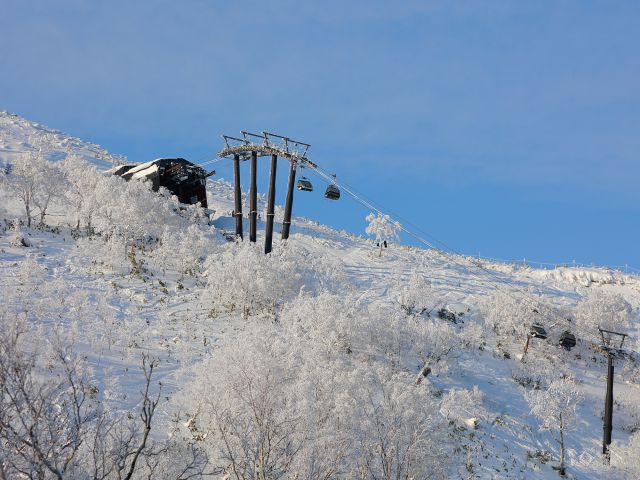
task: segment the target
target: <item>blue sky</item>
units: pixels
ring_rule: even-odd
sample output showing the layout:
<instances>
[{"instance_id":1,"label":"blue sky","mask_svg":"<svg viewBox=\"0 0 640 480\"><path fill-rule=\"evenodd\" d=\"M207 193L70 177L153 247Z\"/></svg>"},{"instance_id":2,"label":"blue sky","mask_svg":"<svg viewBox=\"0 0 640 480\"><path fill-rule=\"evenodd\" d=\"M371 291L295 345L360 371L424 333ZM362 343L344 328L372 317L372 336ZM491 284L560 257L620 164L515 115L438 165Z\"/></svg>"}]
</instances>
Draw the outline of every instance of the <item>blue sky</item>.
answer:
<instances>
[{"instance_id":1,"label":"blue sky","mask_svg":"<svg viewBox=\"0 0 640 480\"><path fill-rule=\"evenodd\" d=\"M241 129L279 132L311 143L310 157L343 180L457 251L506 259L529 259L552 262L571 261L640 267L640 187L640 3L592 1L471 2L293 1L231 2L210 0L89 2L0 0L3 43L0 53L0 108L95 142L140 162L161 156L183 156L195 161L210 158L221 146L220 133L237 134ZM366 211L347 199L331 204L318 194L296 197L293 212L359 233L364 232ZM285 187L286 166L280 162L280 193ZM228 165L219 172L229 179L231 170Z\"/></svg>"}]
</instances>

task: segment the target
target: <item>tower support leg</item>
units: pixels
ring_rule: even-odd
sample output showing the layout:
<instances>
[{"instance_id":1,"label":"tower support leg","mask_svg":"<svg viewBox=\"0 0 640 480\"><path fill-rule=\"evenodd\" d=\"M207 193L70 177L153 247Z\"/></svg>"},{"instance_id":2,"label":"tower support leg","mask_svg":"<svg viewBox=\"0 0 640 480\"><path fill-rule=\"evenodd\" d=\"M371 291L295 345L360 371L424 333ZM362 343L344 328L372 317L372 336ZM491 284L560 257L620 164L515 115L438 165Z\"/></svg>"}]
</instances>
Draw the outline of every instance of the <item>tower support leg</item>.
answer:
<instances>
[{"instance_id":1,"label":"tower support leg","mask_svg":"<svg viewBox=\"0 0 640 480\"><path fill-rule=\"evenodd\" d=\"M275 198L275 187L277 163L277 155L272 155L271 158L270 181L268 193L267 216L266 220L265 241L265 254L271 253L272 249L273 227L274 220Z\"/></svg>"},{"instance_id":2,"label":"tower support leg","mask_svg":"<svg viewBox=\"0 0 640 480\"><path fill-rule=\"evenodd\" d=\"M253 151L251 152L250 167L250 186L249 195L250 199L249 226L249 237L250 242L256 242L257 216L257 182L256 178L257 174L256 172L257 168L257 152Z\"/></svg>"},{"instance_id":3,"label":"tower support leg","mask_svg":"<svg viewBox=\"0 0 640 480\"><path fill-rule=\"evenodd\" d=\"M292 160L290 163L290 169L289 174L288 187L285 205L284 217L282 229L282 240L288 239L290 230L294 189L296 173L296 162Z\"/></svg>"},{"instance_id":4,"label":"tower support leg","mask_svg":"<svg viewBox=\"0 0 640 480\"><path fill-rule=\"evenodd\" d=\"M613 403L613 390L614 370L613 359L611 355L607 355L608 359L608 365L607 384L605 401L604 422L603 449L603 453L605 456L605 461L609 463L609 447L611 443L612 435L612 425Z\"/></svg>"},{"instance_id":5,"label":"tower support leg","mask_svg":"<svg viewBox=\"0 0 640 480\"><path fill-rule=\"evenodd\" d=\"M243 236L242 207L241 195L240 178L240 159L239 155L234 155L234 201L235 199L234 208L234 212L236 228L236 236L241 238L242 240Z\"/></svg>"}]
</instances>

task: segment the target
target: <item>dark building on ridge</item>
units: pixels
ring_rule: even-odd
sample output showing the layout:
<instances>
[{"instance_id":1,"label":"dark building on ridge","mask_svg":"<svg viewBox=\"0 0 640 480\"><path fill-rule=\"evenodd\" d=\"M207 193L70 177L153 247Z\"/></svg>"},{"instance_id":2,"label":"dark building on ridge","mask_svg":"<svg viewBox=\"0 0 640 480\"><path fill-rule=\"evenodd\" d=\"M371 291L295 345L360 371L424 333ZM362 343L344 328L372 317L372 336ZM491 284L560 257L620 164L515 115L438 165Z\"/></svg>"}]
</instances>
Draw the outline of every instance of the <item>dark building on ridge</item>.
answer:
<instances>
[{"instance_id":1,"label":"dark building on ridge","mask_svg":"<svg viewBox=\"0 0 640 480\"><path fill-rule=\"evenodd\" d=\"M182 158L163 158L137 165L121 165L108 171L108 173L120 176L126 180L135 179L149 180L152 184L153 191L158 191L160 187L164 187L176 195L181 203L188 204L199 204L204 208L208 207L205 187L206 183L206 178L216 172L207 174L204 169Z\"/></svg>"}]
</instances>

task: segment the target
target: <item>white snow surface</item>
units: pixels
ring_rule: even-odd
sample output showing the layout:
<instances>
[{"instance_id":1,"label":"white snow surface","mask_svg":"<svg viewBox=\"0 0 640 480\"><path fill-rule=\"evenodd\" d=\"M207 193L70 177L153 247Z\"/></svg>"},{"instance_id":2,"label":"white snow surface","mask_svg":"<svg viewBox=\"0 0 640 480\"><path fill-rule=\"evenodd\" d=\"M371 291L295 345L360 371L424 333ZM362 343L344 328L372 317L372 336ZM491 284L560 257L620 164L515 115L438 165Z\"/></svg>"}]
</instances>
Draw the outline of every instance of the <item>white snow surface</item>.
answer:
<instances>
[{"instance_id":1,"label":"white snow surface","mask_svg":"<svg viewBox=\"0 0 640 480\"><path fill-rule=\"evenodd\" d=\"M46 151L46 159L53 161L61 161L71 152L82 157L89 163L102 170L108 169L125 161L124 156L111 154L100 146L69 135L36 122L31 121L6 111L0 111L0 165L7 163L20 154L35 150L39 147L43 147Z\"/></svg>"},{"instance_id":2,"label":"white snow surface","mask_svg":"<svg viewBox=\"0 0 640 480\"><path fill-rule=\"evenodd\" d=\"M568 475L569 479L632 478L632 474L618 469L603 470L600 457L606 364L584 338L571 353L556 346L558 336L573 325L560 318L546 322L551 338L546 342L533 339L525 364L517 359L522 350L521 338L498 339L482 332L481 305L498 290L517 295L525 292L555 307L571 309L595 290L620 295L633 307L635 318L628 347L638 349L640 294L640 277L602 269L566 268L540 270L488 263L477 269L472 259L393 243L379 256L375 243L360 236L337 231L306 218L293 217L291 237L285 247L278 241L283 209L276 209L275 251L294 249L306 291L324 275L336 283L329 288L334 294L356 299L364 311L400 311L402 291L416 275L428 280L426 312L406 322L439 322L470 342L432 363L432 372L419 387L411 381L423 366L409 351L393 368L409 379L406 389L424 388L424 395L442 399L457 389L476 390L481 405L477 411L461 412L461 421L452 421L445 439L452 444L448 478L556 479L557 445L553 432L540 431L524 396L526 388L513 379L524 371L537 373L538 365L573 375L584 398L579 406L576 427L566 433ZM66 315L51 321L76 330L77 347L87 355L99 392L109 404L122 411L136 410L141 379L140 352L147 352L161 360L156 379L163 383L162 419L166 420L176 413L174 398L193 381L201 365L225 365L217 353L249 331L280 327L275 319L290 299L278 300L275 313L256 312L246 316L217 306L210 296L205 262L196 261L194 270L187 274L153 250L136 253L143 266L141 274L132 274L130 258L100 237L73 235L64 218L55 218L55 228L22 228L19 233L30 240L31 248L15 244L15 230L0 222L0 293L4 301L19 301L18 290L29 292L30 301L57 304L60 298L79 295L96 311L103 312L88 322L81 318L70 321ZM18 155L33 148L33 138L49 145L48 159L58 161L71 150L102 170L124 161L123 157L111 155L102 148L5 112L0 113L0 162L9 163ZM205 253L212 255L239 247L225 239L234 233L233 190L228 181L210 179L207 184L209 207L216 212L210 224L197 225ZM617 364L615 395L632 406L615 405L613 439L623 443L629 440L631 431L640 428L640 393L638 362L628 361ZM330 273L317 274L305 264L314 257L336 266L334 279ZM441 307L457 314L461 322L453 325L435 315ZM19 204L9 201L6 206L7 220L19 216ZM258 224L258 247L264 242L264 213ZM244 217L246 243L248 219ZM208 261L222 261L222 255ZM258 211L265 210L262 199ZM184 253L176 249L175 258Z\"/></svg>"}]
</instances>

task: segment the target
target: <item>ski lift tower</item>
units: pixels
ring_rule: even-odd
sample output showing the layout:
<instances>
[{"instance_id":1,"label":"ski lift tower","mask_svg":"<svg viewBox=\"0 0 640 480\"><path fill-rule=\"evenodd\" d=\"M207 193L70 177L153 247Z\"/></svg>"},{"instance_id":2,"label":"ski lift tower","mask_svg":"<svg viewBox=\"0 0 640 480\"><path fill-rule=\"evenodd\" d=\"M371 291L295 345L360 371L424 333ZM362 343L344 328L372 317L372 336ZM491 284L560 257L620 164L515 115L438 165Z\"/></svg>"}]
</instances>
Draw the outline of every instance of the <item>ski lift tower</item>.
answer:
<instances>
[{"instance_id":1,"label":"ski lift tower","mask_svg":"<svg viewBox=\"0 0 640 480\"><path fill-rule=\"evenodd\" d=\"M602 343L594 346L597 351L607 357L608 368L607 373L607 383L605 399L605 404L603 432L603 448L602 452L605 457L605 462L609 464L610 458L609 447L611 443L612 435L613 394L614 368L614 359L621 358L625 358L629 355L623 348L624 340L628 335L626 334L598 328L601 336Z\"/></svg>"},{"instance_id":2,"label":"ski lift tower","mask_svg":"<svg viewBox=\"0 0 640 480\"><path fill-rule=\"evenodd\" d=\"M249 238L250 242L256 242L257 204L257 157L271 157L271 163L265 231L265 254L270 253L272 249L273 227L275 211L275 198L277 163L278 156L290 161L290 166L284 217L282 231L282 240L289 238L296 170L298 164L314 168L318 167L306 157L310 145L284 136L266 132L259 134L241 131L242 138L223 135L225 146L217 155L222 158L233 158L234 166L234 212L236 227L236 237L243 240L242 209L240 179L240 161L250 160L250 187Z\"/></svg>"}]
</instances>

